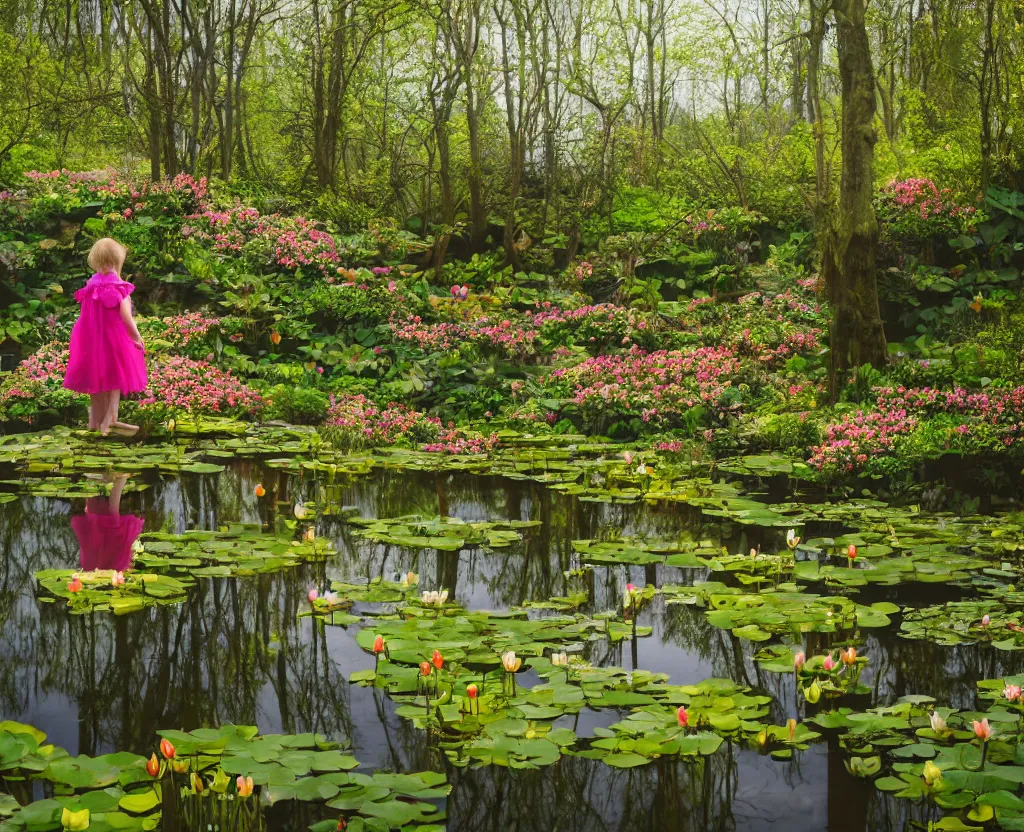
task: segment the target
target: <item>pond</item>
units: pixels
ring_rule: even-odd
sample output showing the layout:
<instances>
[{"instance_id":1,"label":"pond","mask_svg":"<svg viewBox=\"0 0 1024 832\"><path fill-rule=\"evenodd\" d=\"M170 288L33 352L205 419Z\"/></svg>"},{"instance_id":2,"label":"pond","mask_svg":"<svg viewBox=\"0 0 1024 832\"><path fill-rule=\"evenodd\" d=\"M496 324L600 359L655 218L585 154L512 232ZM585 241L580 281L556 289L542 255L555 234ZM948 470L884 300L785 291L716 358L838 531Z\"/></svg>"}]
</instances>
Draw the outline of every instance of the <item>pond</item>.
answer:
<instances>
[{"instance_id":1,"label":"pond","mask_svg":"<svg viewBox=\"0 0 1024 832\"><path fill-rule=\"evenodd\" d=\"M943 813L930 802L897 798L890 788L876 788L855 761L870 759L901 743L870 725L860 743L808 720L841 706L858 712L930 696L942 708L971 712L978 707L978 683L1022 672L1021 654L992 643L901 637L909 608L957 602L969 594L946 584L900 580L860 586L853 580L808 588L843 616L843 599L855 598L861 627L810 626L781 637L769 618L747 618L720 598L740 591L757 596L759 589L782 596L788 587L769 571L744 568L710 570L705 564L671 566L651 541L673 542L678 564L694 554L786 551L785 529L740 522L702 508L657 497L622 504L554 490L540 481L452 470L419 471L377 464L369 473L327 476L256 459L222 461L223 470L163 476L152 470L124 479L73 476L48 494L23 492L0 505L0 717L40 728L47 741L72 755L153 754L162 731L188 732L221 726L255 726L260 736L322 734L352 759L321 794L328 801L280 792L272 775L259 777L272 760L251 764L263 802L255 824L280 829L335 828L335 818L346 817L351 828L480 830L904 830L911 821L937 820ZM389 804L427 808L368 821L359 801L330 805L346 774L439 772L449 789L414 791ZM808 678L778 669L799 648L820 655L856 643L861 662L857 683L836 700L810 702ZM181 578L157 593L159 580L117 613L93 608L97 591L89 581L83 592L67 596L68 571L150 571ZM436 641L449 655L422 683L409 656L416 632L449 622ZM624 719L688 707L695 724L624 731ZM800 496L799 484L776 476L760 482L745 497L767 505ZM199 829L187 804L175 803L164 788L161 829ZM58 777L29 782L30 795L40 802L72 793ZM808 540L858 526L822 518L800 523ZM547 618L575 617L570 636L524 629ZM496 644L520 645L521 673L504 674ZM563 675L538 647L566 647L572 658ZM722 597L685 598L687 588L702 582L720 582ZM376 659L365 638L381 632L394 653ZM796 742L765 727L800 724ZM421 592L448 591L441 607L421 601ZM865 558L833 567L882 572ZM479 700L466 699L464 679L480 679ZM0 774L17 768L6 759L0 723ZM148 809L122 815L134 823L157 816ZM680 739L713 740L688 754ZM815 601L778 608L784 620ZM623 601L624 586L638 587L635 606ZM417 647L428 661L435 646L426 636ZM906 724L918 728L929 721L924 710ZM646 541L624 557L622 541ZM215 562L192 558L204 544ZM946 518L914 521L946 529ZM741 722L723 718L733 701ZM324 596L333 585L340 597L324 606ZM424 519L371 525L371 519ZM190 544L178 536L207 529ZM400 582L415 573L410 592Z\"/></svg>"}]
</instances>

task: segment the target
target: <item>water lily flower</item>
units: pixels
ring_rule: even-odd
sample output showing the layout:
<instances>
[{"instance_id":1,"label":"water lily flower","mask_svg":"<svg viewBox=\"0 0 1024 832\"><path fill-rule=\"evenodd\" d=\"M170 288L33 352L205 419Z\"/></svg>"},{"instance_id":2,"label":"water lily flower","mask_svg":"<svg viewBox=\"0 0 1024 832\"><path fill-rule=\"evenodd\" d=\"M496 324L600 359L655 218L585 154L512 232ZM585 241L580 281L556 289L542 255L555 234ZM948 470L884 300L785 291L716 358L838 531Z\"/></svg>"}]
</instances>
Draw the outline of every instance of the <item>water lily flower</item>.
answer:
<instances>
[{"instance_id":1,"label":"water lily flower","mask_svg":"<svg viewBox=\"0 0 1024 832\"><path fill-rule=\"evenodd\" d=\"M339 596L337 592L333 591L326 591L322 597L324 602L330 605L337 604L339 600Z\"/></svg>"},{"instance_id":2,"label":"water lily flower","mask_svg":"<svg viewBox=\"0 0 1024 832\"><path fill-rule=\"evenodd\" d=\"M160 764L155 753L154 752L146 763L145 768L148 775L154 778L158 776L160 769Z\"/></svg>"},{"instance_id":3,"label":"water lily flower","mask_svg":"<svg viewBox=\"0 0 1024 832\"><path fill-rule=\"evenodd\" d=\"M646 476L648 472L647 467L641 462L636 469L636 473L641 476Z\"/></svg>"},{"instance_id":4,"label":"water lily flower","mask_svg":"<svg viewBox=\"0 0 1024 832\"><path fill-rule=\"evenodd\" d=\"M271 342L275 347L281 343L281 337L280 333L275 330L271 332L270 337Z\"/></svg>"},{"instance_id":5,"label":"water lily flower","mask_svg":"<svg viewBox=\"0 0 1024 832\"><path fill-rule=\"evenodd\" d=\"M173 433L175 430L176 424L175 420L172 418L167 421L166 426L167 431Z\"/></svg>"},{"instance_id":6,"label":"water lily flower","mask_svg":"<svg viewBox=\"0 0 1024 832\"><path fill-rule=\"evenodd\" d=\"M125 577L123 572L117 570L111 577L111 583L113 587L121 586L125 584Z\"/></svg>"},{"instance_id":7,"label":"water lily flower","mask_svg":"<svg viewBox=\"0 0 1024 832\"><path fill-rule=\"evenodd\" d=\"M568 665L568 657L566 651L560 651L562 652L552 653L551 660L552 665L557 667L560 666L564 667Z\"/></svg>"},{"instance_id":8,"label":"water lily flower","mask_svg":"<svg viewBox=\"0 0 1024 832\"><path fill-rule=\"evenodd\" d=\"M297 520L304 520L308 516L308 512L301 500L297 500L293 508L293 514Z\"/></svg>"},{"instance_id":9,"label":"water lily flower","mask_svg":"<svg viewBox=\"0 0 1024 832\"><path fill-rule=\"evenodd\" d=\"M1022 694L1022 690L1021 686L1008 684L1003 688L1003 695L1007 700L1011 702L1020 700Z\"/></svg>"},{"instance_id":10,"label":"water lily flower","mask_svg":"<svg viewBox=\"0 0 1024 832\"><path fill-rule=\"evenodd\" d=\"M266 490L262 484L256 484L254 491L256 498L262 498L266 495Z\"/></svg>"},{"instance_id":11,"label":"water lily flower","mask_svg":"<svg viewBox=\"0 0 1024 832\"><path fill-rule=\"evenodd\" d=\"M67 586L68 591L72 593L77 593L83 590L83 584L77 573L74 573L70 581Z\"/></svg>"},{"instance_id":12,"label":"water lily flower","mask_svg":"<svg viewBox=\"0 0 1024 832\"><path fill-rule=\"evenodd\" d=\"M821 685L815 680L809 687L804 689L804 694L808 703L815 704L819 701L821 694Z\"/></svg>"},{"instance_id":13,"label":"water lily flower","mask_svg":"<svg viewBox=\"0 0 1024 832\"><path fill-rule=\"evenodd\" d=\"M514 651L507 651L501 655L502 664L506 672L511 673L518 672L522 665L522 659L517 657Z\"/></svg>"},{"instance_id":14,"label":"water lily flower","mask_svg":"<svg viewBox=\"0 0 1024 832\"><path fill-rule=\"evenodd\" d=\"M624 461L626 465L631 465L634 458L633 452L629 451L625 451L622 456Z\"/></svg>"},{"instance_id":15,"label":"water lily flower","mask_svg":"<svg viewBox=\"0 0 1024 832\"><path fill-rule=\"evenodd\" d=\"M927 760L924 766L923 773L923 778L928 786L933 786L936 782L941 780L942 773L938 766L930 760Z\"/></svg>"},{"instance_id":16,"label":"water lily flower","mask_svg":"<svg viewBox=\"0 0 1024 832\"><path fill-rule=\"evenodd\" d=\"M796 732L797 724L797 720L794 718L789 718L787 722L788 741L793 741Z\"/></svg>"},{"instance_id":17,"label":"water lily flower","mask_svg":"<svg viewBox=\"0 0 1024 832\"><path fill-rule=\"evenodd\" d=\"M849 667L855 663L857 656L857 650L852 646L845 650L840 649L840 657L843 664Z\"/></svg>"},{"instance_id":18,"label":"water lily flower","mask_svg":"<svg viewBox=\"0 0 1024 832\"><path fill-rule=\"evenodd\" d=\"M401 578L400 584L403 588L415 585L418 583L418 577L415 572L410 571L410 572L403 574Z\"/></svg>"},{"instance_id":19,"label":"water lily flower","mask_svg":"<svg viewBox=\"0 0 1024 832\"><path fill-rule=\"evenodd\" d=\"M986 614L981 618L981 627L986 628L990 625L990 615Z\"/></svg>"},{"instance_id":20,"label":"water lily flower","mask_svg":"<svg viewBox=\"0 0 1024 832\"><path fill-rule=\"evenodd\" d=\"M429 662L423 661L420 665L420 672L421 676L427 677L431 675L431 666Z\"/></svg>"},{"instance_id":21,"label":"water lily flower","mask_svg":"<svg viewBox=\"0 0 1024 832\"><path fill-rule=\"evenodd\" d=\"M63 828L72 832L83 832L89 828L90 822L90 811L87 807L77 811L70 810L66 805L62 810L61 817L61 824Z\"/></svg>"},{"instance_id":22,"label":"water lily flower","mask_svg":"<svg viewBox=\"0 0 1024 832\"><path fill-rule=\"evenodd\" d=\"M786 536L786 544L789 549L794 550L798 545L801 538L797 536L794 529L788 529Z\"/></svg>"},{"instance_id":23,"label":"water lily flower","mask_svg":"<svg viewBox=\"0 0 1024 832\"><path fill-rule=\"evenodd\" d=\"M946 721L936 711L932 711L929 716L930 724L932 731L939 734L944 733L949 730Z\"/></svg>"},{"instance_id":24,"label":"water lily flower","mask_svg":"<svg viewBox=\"0 0 1024 832\"><path fill-rule=\"evenodd\" d=\"M847 555L848 559L852 560L857 557L857 549L856 545L851 543L847 549Z\"/></svg>"},{"instance_id":25,"label":"water lily flower","mask_svg":"<svg viewBox=\"0 0 1024 832\"><path fill-rule=\"evenodd\" d=\"M794 668L798 673L804 665L806 661L806 654L802 651L798 651L794 656Z\"/></svg>"},{"instance_id":26,"label":"water lily flower","mask_svg":"<svg viewBox=\"0 0 1024 832\"><path fill-rule=\"evenodd\" d=\"M159 745L160 751L164 758L169 760L174 758L176 753L174 745L165 738L162 738Z\"/></svg>"},{"instance_id":27,"label":"water lily flower","mask_svg":"<svg viewBox=\"0 0 1024 832\"><path fill-rule=\"evenodd\" d=\"M239 798L246 798L252 795L254 787L254 783L251 776L244 777L240 775L236 778L236 786Z\"/></svg>"},{"instance_id":28,"label":"water lily flower","mask_svg":"<svg viewBox=\"0 0 1024 832\"><path fill-rule=\"evenodd\" d=\"M312 604L318 599L319 595L318 590L314 587L309 590L307 597L310 603Z\"/></svg>"},{"instance_id":29,"label":"water lily flower","mask_svg":"<svg viewBox=\"0 0 1024 832\"><path fill-rule=\"evenodd\" d=\"M681 728L686 728L689 721L689 715L685 706L680 706L677 710L676 714L678 723Z\"/></svg>"},{"instance_id":30,"label":"water lily flower","mask_svg":"<svg viewBox=\"0 0 1024 832\"><path fill-rule=\"evenodd\" d=\"M218 794L224 794L227 790L228 786L230 783L230 778L222 769L218 768L214 775L213 780L210 785L211 791Z\"/></svg>"},{"instance_id":31,"label":"water lily flower","mask_svg":"<svg viewBox=\"0 0 1024 832\"><path fill-rule=\"evenodd\" d=\"M379 654L384 652L385 646L383 637L381 635L377 635L373 643L372 650L374 654Z\"/></svg>"},{"instance_id":32,"label":"water lily flower","mask_svg":"<svg viewBox=\"0 0 1024 832\"><path fill-rule=\"evenodd\" d=\"M448 590L441 590L438 597L438 604L442 605L446 603L449 596Z\"/></svg>"},{"instance_id":33,"label":"water lily flower","mask_svg":"<svg viewBox=\"0 0 1024 832\"><path fill-rule=\"evenodd\" d=\"M312 528L308 528L304 534L304 538L306 542L311 542L315 541L316 537L315 530Z\"/></svg>"},{"instance_id":34,"label":"water lily flower","mask_svg":"<svg viewBox=\"0 0 1024 832\"><path fill-rule=\"evenodd\" d=\"M431 662L436 669L439 670L443 667L444 661L442 654L437 650L435 649L432 655Z\"/></svg>"},{"instance_id":35,"label":"water lily flower","mask_svg":"<svg viewBox=\"0 0 1024 832\"><path fill-rule=\"evenodd\" d=\"M827 672L831 672L835 667L836 663L833 658L831 652L824 657L823 663L823 669Z\"/></svg>"},{"instance_id":36,"label":"water lily flower","mask_svg":"<svg viewBox=\"0 0 1024 832\"><path fill-rule=\"evenodd\" d=\"M975 736L983 742L983 743L988 741L992 735L992 730L986 717L980 721L973 721L972 726Z\"/></svg>"},{"instance_id":37,"label":"water lily flower","mask_svg":"<svg viewBox=\"0 0 1024 832\"><path fill-rule=\"evenodd\" d=\"M196 794L200 794L204 791L205 783L203 779L196 773L192 772L190 776L190 780L192 789Z\"/></svg>"},{"instance_id":38,"label":"water lily flower","mask_svg":"<svg viewBox=\"0 0 1024 832\"><path fill-rule=\"evenodd\" d=\"M473 700L477 698L478 694L478 685L470 683L472 684L467 685L466 692L469 699Z\"/></svg>"},{"instance_id":39,"label":"water lily flower","mask_svg":"<svg viewBox=\"0 0 1024 832\"><path fill-rule=\"evenodd\" d=\"M189 769L190 764L188 759L176 758L170 762L171 768L175 773L182 774L186 773Z\"/></svg>"},{"instance_id":40,"label":"water lily flower","mask_svg":"<svg viewBox=\"0 0 1024 832\"><path fill-rule=\"evenodd\" d=\"M422 591L422 603L426 605L431 605L436 603L436 598L438 597L438 593L434 591Z\"/></svg>"}]
</instances>

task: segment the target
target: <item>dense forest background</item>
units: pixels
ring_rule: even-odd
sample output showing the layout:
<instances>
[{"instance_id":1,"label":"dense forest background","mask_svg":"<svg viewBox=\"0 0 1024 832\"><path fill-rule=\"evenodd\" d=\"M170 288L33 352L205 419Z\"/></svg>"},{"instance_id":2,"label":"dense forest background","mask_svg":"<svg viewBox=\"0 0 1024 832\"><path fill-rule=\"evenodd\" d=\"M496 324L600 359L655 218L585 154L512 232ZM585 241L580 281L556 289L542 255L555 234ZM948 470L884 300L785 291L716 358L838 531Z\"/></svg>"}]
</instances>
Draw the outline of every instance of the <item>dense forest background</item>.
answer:
<instances>
[{"instance_id":1,"label":"dense forest background","mask_svg":"<svg viewBox=\"0 0 1024 832\"><path fill-rule=\"evenodd\" d=\"M781 228L807 227L824 210L839 182L842 101L836 33L844 12L817 0L147 0L4 0L0 41L0 178L14 188L25 169L147 168L154 179L184 172L227 180L244 200L303 210L344 230L365 229L369 220L387 218L417 234L462 238L478 249L490 233L514 263L532 240L564 249L567 256L609 234L656 229L696 210L729 207L754 212ZM931 178L964 202L976 199L991 183L1019 189L1024 45L1021 6L1008 0L880 0L865 7L877 113L875 184L916 176Z\"/></svg>"}]
</instances>

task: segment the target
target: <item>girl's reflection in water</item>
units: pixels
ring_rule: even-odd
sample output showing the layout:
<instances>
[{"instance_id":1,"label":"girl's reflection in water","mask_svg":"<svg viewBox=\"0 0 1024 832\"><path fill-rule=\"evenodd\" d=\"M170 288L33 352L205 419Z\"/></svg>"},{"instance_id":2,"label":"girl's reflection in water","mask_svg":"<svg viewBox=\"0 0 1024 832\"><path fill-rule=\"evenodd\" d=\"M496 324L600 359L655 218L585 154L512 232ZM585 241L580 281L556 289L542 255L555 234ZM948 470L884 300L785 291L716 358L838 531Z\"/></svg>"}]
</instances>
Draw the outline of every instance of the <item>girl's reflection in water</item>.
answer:
<instances>
[{"instance_id":1,"label":"girl's reflection in water","mask_svg":"<svg viewBox=\"0 0 1024 832\"><path fill-rule=\"evenodd\" d=\"M84 513L71 518L71 526L78 540L80 549L80 566L83 571L102 570L123 571L131 567L133 546L143 529L144 521L142 517L131 514L120 514L121 493L128 478L125 473L112 477L109 497L92 497L87 499Z\"/></svg>"}]
</instances>

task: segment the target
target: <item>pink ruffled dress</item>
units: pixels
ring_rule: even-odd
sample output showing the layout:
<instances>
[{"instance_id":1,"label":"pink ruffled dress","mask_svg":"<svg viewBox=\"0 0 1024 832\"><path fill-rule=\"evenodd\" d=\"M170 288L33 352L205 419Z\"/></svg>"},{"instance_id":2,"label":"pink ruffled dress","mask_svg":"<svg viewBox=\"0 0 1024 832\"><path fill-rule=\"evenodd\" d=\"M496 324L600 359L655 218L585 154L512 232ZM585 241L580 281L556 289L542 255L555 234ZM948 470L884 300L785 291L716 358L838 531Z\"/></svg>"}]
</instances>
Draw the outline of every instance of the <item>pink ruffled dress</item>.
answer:
<instances>
[{"instance_id":1,"label":"pink ruffled dress","mask_svg":"<svg viewBox=\"0 0 1024 832\"><path fill-rule=\"evenodd\" d=\"M133 556L133 544L143 530L144 518L129 514L122 515L113 513L107 498L94 497L86 499L86 513L72 517L70 522L80 546L80 567L84 572L99 569L109 569L123 571L131 567Z\"/></svg>"},{"instance_id":2,"label":"pink ruffled dress","mask_svg":"<svg viewBox=\"0 0 1024 832\"><path fill-rule=\"evenodd\" d=\"M120 316L119 308L121 301L134 291L134 285L123 280L115 273L102 274L97 273L73 296L81 305L81 313L72 330L68 365L63 387L86 395L116 390L124 394L146 390L147 374L144 354L133 341Z\"/></svg>"}]
</instances>

